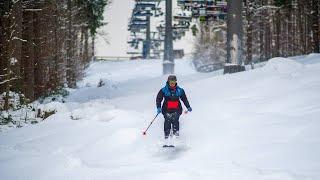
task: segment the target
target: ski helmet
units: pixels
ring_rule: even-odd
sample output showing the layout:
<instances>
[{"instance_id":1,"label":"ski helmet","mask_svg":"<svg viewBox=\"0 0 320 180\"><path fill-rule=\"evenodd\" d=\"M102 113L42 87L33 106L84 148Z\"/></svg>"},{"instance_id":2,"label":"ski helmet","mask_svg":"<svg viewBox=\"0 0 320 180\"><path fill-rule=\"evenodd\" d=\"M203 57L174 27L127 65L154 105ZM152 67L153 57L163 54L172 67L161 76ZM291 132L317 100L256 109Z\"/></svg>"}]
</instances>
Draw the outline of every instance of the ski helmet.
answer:
<instances>
[{"instance_id":1,"label":"ski helmet","mask_svg":"<svg viewBox=\"0 0 320 180\"><path fill-rule=\"evenodd\" d=\"M177 81L177 77L174 75L169 75L167 81Z\"/></svg>"}]
</instances>

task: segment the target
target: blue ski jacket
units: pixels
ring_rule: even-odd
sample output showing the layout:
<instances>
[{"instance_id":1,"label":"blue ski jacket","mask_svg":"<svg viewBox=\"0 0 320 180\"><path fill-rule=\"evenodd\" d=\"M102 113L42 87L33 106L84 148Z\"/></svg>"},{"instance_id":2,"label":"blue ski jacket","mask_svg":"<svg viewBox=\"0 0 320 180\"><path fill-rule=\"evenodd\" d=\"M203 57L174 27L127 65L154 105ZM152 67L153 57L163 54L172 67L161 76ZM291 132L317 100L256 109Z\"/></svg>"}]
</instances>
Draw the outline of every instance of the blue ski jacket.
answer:
<instances>
[{"instance_id":1,"label":"blue ski jacket","mask_svg":"<svg viewBox=\"0 0 320 180\"><path fill-rule=\"evenodd\" d=\"M163 114L169 112L177 112L180 114L182 114L182 108L180 100L181 99L184 104L187 108L190 108L190 105L185 93L184 89L180 88L177 84L174 88L170 88L170 87L167 82L165 87L164 87L158 92L156 100L156 104L157 108L161 108L162 107L162 112ZM163 103L161 107L162 100L163 102ZM164 102L163 100L164 98Z\"/></svg>"}]
</instances>

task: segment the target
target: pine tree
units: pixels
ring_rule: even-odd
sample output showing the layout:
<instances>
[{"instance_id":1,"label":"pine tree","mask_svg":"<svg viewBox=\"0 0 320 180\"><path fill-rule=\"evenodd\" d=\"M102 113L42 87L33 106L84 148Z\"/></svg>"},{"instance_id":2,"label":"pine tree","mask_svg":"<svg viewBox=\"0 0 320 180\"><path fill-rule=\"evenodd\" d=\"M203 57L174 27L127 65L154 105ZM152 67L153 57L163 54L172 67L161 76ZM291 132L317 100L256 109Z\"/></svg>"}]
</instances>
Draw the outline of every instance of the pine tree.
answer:
<instances>
[{"instance_id":1,"label":"pine tree","mask_svg":"<svg viewBox=\"0 0 320 180\"><path fill-rule=\"evenodd\" d=\"M109 0L40 0L28 0L18 1L8 0L6 1L0 1L0 32L3 36L0 36L0 94L6 93L4 106L7 110L9 107L9 91L25 94L31 101L63 88L66 84L70 87L76 87L76 82L82 77L83 71L90 61L93 55L94 39L98 28L105 24L103 21L103 12Z\"/></svg>"}]
</instances>

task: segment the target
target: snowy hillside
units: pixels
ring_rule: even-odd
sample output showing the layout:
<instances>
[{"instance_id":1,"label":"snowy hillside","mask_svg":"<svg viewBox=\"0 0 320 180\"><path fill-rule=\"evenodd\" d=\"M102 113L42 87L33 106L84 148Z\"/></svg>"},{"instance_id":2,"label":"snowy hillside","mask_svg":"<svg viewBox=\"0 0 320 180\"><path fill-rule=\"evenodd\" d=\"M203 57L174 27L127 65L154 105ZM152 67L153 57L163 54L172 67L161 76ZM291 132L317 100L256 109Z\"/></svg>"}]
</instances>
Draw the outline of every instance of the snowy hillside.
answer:
<instances>
[{"instance_id":1,"label":"snowy hillside","mask_svg":"<svg viewBox=\"0 0 320 180\"><path fill-rule=\"evenodd\" d=\"M181 135L178 146L174 149L162 149L163 129L163 117L159 116L146 135L142 136L142 132L156 114L155 99L156 94L165 82L166 76L161 75L161 61L96 62L89 67L86 78L79 84L80 88L71 93L66 104L54 104L61 110L42 123L19 129L13 129L0 135L0 169L1 179L8 180L58 180L68 179L119 180L171 180L213 180L320 180L320 120L320 54L311 54L307 56L291 58L273 58L264 67L236 74L224 75L220 72L204 74L195 72L188 60L175 61L179 85L184 88L193 109L192 113L184 114L180 117ZM101 78L106 85L98 88L97 85Z\"/></svg>"}]
</instances>

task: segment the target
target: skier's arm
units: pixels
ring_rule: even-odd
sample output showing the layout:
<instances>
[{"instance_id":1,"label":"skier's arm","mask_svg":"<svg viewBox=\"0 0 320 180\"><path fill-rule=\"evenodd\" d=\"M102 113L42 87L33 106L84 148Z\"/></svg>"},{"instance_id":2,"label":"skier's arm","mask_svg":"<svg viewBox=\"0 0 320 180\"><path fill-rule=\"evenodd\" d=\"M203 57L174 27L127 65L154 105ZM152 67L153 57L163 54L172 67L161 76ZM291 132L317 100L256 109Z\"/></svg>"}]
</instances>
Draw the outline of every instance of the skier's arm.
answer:
<instances>
[{"instance_id":1,"label":"skier's arm","mask_svg":"<svg viewBox=\"0 0 320 180\"><path fill-rule=\"evenodd\" d=\"M161 108L161 103L164 97L162 90L160 90L157 95L156 102L156 104L157 108Z\"/></svg>"},{"instance_id":2,"label":"skier's arm","mask_svg":"<svg viewBox=\"0 0 320 180\"><path fill-rule=\"evenodd\" d=\"M183 91L181 97L180 97L184 104L187 108L190 108L190 105L185 93L183 89Z\"/></svg>"}]
</instances>

